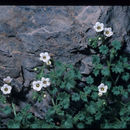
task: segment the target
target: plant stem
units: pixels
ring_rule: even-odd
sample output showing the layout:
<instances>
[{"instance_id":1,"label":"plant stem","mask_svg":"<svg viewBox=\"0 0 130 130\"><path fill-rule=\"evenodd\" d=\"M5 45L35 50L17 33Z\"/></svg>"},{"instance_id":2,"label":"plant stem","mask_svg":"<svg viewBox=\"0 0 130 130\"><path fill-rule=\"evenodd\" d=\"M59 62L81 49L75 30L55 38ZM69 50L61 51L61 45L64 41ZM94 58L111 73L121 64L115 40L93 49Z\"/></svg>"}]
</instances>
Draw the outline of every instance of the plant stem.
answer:
<instances>
[{"instance_id":1,"label":"plant stem","mask_svg":"<svg viewBox=\"0 0 130 130\"><path fill-rule=\"evenodd\" d=\"M113 79L112 78L111 72L110 69L111 64L108 60L107 62L108 68L110 73L110 77L112 81L114 84L115 86L115 83Z\"/></svg>"},{"instance_id":2,"label":"plant stem","mask_svg":"<svg viewBox=\"0 0 130 130\"><path fill-rule=\"evenodd\" d=\"M53 106L55 106L55 104L53 98L51 99Z\"/></svg>"},{"instance_id":3,"label":"plant stem","mask_svg":"<svg viewBox=\"0 0 130 130\"><path fill-rule=\"evenodd\" d=\"M125 106L127 105L121 102L119 103L122 104L124 106Z\"/></svg>"},{"instance_id":4,"label":"plant stem","mask_svg":"<svg viewBox=\"0 0 130 130\"><path fill-rule=\"evenodd\" d=\"M16 118L16 110L15 105L16 104L12 103L13 112Z\"/></svg>"},{"instance_id":5,"label":"plant stem","mask_svg":"<svg viewBox=\"0 0 130 130\"><path fill-rule=\"evenodd\" d=\"M119 74L115 81L115 85L116 84L120 76Z\"/></svg>"},{"instance_id":6,"label":"plant stem","mask_svg":"<svg viewBox=\"0 0 130 130\"><path fill-rule=\"evenodd\" d=\"M117 118L115 117L116 120L120 122L122 122Z\"/></svg>"}]
</instances>

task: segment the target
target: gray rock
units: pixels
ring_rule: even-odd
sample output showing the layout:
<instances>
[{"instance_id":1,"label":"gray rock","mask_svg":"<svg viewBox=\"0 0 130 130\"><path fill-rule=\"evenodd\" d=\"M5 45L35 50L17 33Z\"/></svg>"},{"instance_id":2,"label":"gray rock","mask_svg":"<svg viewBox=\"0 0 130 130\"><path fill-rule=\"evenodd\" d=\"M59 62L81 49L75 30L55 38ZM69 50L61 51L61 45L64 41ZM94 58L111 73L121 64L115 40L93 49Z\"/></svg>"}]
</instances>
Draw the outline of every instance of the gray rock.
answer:
<instances>
[{"instance_id":1,"label":"gray rock","mask_svg":"<svg viewBox=\"0 0 130 130\"><path fill-rule=\"evenodd\" d=\"M30 108L30 112L34 113L35 116L40 118L43 119L45 115L45 114L50 106L49 103L50 105L51 98L49 94L45 91L44 90L44 94L47 96L45 98L43 94L42 97L43 95L43 98L41 102L35 101L32 99L32 94L34 90L30 90L28 94L26 96L28 103L31 103L32 105L31 110Z\"/></svg>"},{"instance_id":2,"label":"gray rock","mask_svg":"<svg viewBox=\"0 0 130 130\"><path fill-rule=\"evenodd\" d=\"M83 74L89 74L91 71L93 66L92 65L92 57L90 56L85 57L84 59L82 59L81 63L82 65L80 67L80 72Z\"/></svg>"},{"instance_id":3,"label":"gray rock","mask_svg":"<svg viewBox=\"0 0 130 130\"><path fill-rule=\"evenodd\" d=\"M14 79L11 81L11 85L14 91L19 92L21 91L23 86L18 80Z\"/></svg>"}]
</instances>

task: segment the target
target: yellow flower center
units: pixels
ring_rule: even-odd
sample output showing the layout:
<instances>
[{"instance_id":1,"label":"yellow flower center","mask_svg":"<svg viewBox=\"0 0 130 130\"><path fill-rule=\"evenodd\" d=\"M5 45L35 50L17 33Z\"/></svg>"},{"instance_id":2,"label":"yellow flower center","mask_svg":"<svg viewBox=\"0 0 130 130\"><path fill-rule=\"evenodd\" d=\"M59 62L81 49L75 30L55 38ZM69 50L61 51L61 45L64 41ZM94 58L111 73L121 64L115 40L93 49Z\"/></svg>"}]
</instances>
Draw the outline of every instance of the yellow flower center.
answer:
<instances>
[{"instance_id":1,"label":"yellow flower center","mask_svg":"<svg viewBox=\"0 0 130 130\"><path fill-rule=\"evenodd\" d=\"M47 82L48 81L43 81L43 84L46 84Z\"/></svg>"},{"instance_id":2,"label":"yellow flower center","mask_svg":"<svg viewBox=\"0 0 130 130\"><path fill-rule=\"evenodd\" d=\"M43 59L46 59L46 56L43 56Z\"/></svg>"},{"instance_id":3,"label":"yellow flower center","mask_svg":"<svg viewBox=\"0 0 130 130\"><path fill-rule=\"evenodd\" d=\"M4 91L8 91L8 88L4 88Z\"/></svg>"},{"instance_id":4,"label":"yellow flower center","mask_svg":"<svg viewBox=\"0 0 130 130\"><path fill-rule=\"evenodd\" d=\"M97 28L98 30L102 28L100 27L99 25Z\"/></svg>"},{"instance_id":5,"label":"yellow flower center","mask_svg":"<svg viewBox=\"0 0 130 130\"><path fill-rule=\"evenodd\" d=\"M106 34L109 34L109 31L106 31Z\"/></svg>"},{"instance_id":6,"label":"yellow flower center","mask_svg":"<svg viewBox=\"0 0 130 130\"><path fill-rule=\"evenodd\" d=\"M36 87L39 87L41 85L37 84L36 83Z\"/></svg>"},{"instance_id":7,"label":"yellow flower center","mask_svg":"<svg viewBox=\"0 0 130 130\"><path fill-rule=\"evenodd\" d=\"M104 88L101 88L101 91L104 91Z\"/></svg>"}]
</instances>

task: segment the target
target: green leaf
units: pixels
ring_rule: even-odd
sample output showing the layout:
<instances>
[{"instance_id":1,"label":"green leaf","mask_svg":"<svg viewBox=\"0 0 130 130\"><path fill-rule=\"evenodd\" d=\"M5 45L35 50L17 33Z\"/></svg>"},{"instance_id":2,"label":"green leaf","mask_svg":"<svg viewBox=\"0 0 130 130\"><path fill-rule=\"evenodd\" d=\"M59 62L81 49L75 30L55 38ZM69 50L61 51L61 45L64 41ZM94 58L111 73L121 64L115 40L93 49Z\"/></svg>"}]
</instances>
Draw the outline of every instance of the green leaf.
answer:
<instances>
[{"instance_id":1,"label":"green leaf","mask_svg":"<svg viewBox=\"0 0 130 130\"><path fill-rule=\"evenodd\" d=\"M57 115L62 116L64 116L64 110L63 112L60 108L57 112Z\"/></svg>"},{"instance_id":2,"label":"green leaf","mask_svg":"<svg viewBox=\"0 0 130 130\"><path fill-rule=\"evenodd\" d=\"M119 60L116 64L112 65L112 72L115 72L116 74L119 73L120 73L124 72L123 64L122 64Z\"/></svg>"},{"instance_id":3,"label":"green leaf","mask_svg":"<svg viewBox=\"0 0 130 130\"><path fill-rule=\"evenodd\" d=\"M90 39L89 37L89 40L88 45L92 47L92 48L96 48L98 45L97 38L92 38Z\"/></svg>"},{"instance_id":4,"label":"green leaf","mask_svg":"<svg viewBox=\"0 0 130 130\"><path fill-rule=\"evenodd\" d=\"M95 64L99 64L100 62L100 57L96 55L93 55L92 58L92 63Z\"/></svg>"},{"instance_id":5,"label":"green leaf","mask_svg":"<svg viewBox=\"0 0 130 130\"><path fill-rule=\"evenodd\" d=\"M104 84L105 84L109 87L111 87L111 83L112 85L111 81L105 81Z\"/></svg>"},{"instance_id":6,"label":"green leaf","mask_svg":"<svg viewBox=\"0 0 130 130\"><path fill-rule=\"evenodd\" d=\"M123 107L122 107L119 114L121 115L119 116L122 116L126 114L127 112L127 108Z\"/></svg>"},{"instance_id":7,"label":"green leaf","mask_svg":"<svg viewBox=\"0 0 130 130\"><path fill-rule=\"evenodd\" d=\"M107 67L106 67L102 69L101 72L103 76L109 76L110 74L109 68Z\"/></svg>"},{"instance_id":8,"label":"green leaf","mask_svg":"<svg viewBox=\"0 0 130 130\"><path fill-rule=\"evenodd\" d=\"M31 107L31 105L30 104L26 104L26 105L21 111L22 114L25 115L27 114L27 112Z\"/></svg>"},{"instance_id":9,"label":"green leaf","mask_svg":"<svg viewBox=\"0 0 130 130\"><path fill-rule=\"evenodd\" d=\"M15 120L9 120L7 124L7 127L10 128L20 128L20 123L18 122L13 121Z\"/></svg>"},{"instance_id":10,"label":"green leaf","mask_svg":"<svg viewBox=\"0 0 130 130\"><path fill-rule=\"evenodd\" d=\"M92 77L90 76L89 75L86 79L86 81L88 84L92 84L94 81Z\"/></svg>"},{"instance_id":11,"label":"green leaf","mask_svg":"<svg viewBox=\"0 0 130 130\"><path fill-rule=\"evenodd\" d=\"M15 118L15 121L19 122L22 121L23 117L22 113L18 113Z\"/></svg>"},{"instance_id":12,"label":"green leaf","mask_svg":"<svg viewBox=\"0 0 130 130\"><path fill-rule=\"evenodd\" d=\"M93 92L91 96L92 98L92 99L96 100L98 97L98 93L97 92Z\"/></svg>"},{"instance_id":13,"label":"green leaf","mask_svg":"<svg viewBox=\"0 0 130 130\"><path fill-rule=\"evenodd\" d=\"M57 97L57 101L60 100L60 103L59 104L65 109L67 109L69 107L70 101L70 95L65 92L61 92L63 93L59 93Z\"/></svg>"},{"instance_id":14,"label":"green leaf","mask_svg":"<svg viewBox=\"0 0 130 130\"><path fill-rule=\"evenodd\" d=\"M74 116L74 120L75 122L82 121L85 119L85 112L83 111L79 111L79 113Z\"/></svg>"},{"instance_id":15,"label":"green leaf","mask_svg":"<svg viewBox=\"0 0 130 130\"><path fill-rule=\"evenodd\" d=\"M100 120L101 116L102 116L101 112L97 112L95 115L95 120Z\"/></svg>"},{"instance_id":16,"label":"green leaf","mask_svg":"<svg viewBox=\"0 0 130 130\"><path fill-rule=\"evenodd\" d=\"M38 123L33 123L32 125L31 123L31 128L40 128Z\"/></svg>"},{"instance_id":17,"label":"green leaf","mask_svg":"<svg viewBox=\"0 0 130 130\"><path fill-rule=\"evenodd\" d=\"M6 97L4 95L0 94L0 103L1 101L4 105L6 102Z\"/></svg>"},{"instance_id":18,"label":"green leaf","mask_svg":"<svg viewBox=\"0 0 130 130\"><path fill-rule=\"evenodd\" d=\"M99 70L94 68L93 71L94 75L97 76L98 76L99 72Z\"/></svg>"},{"instance_id":19,"label":"green leaf","mask_svg":"<svg viewBox=\"0 0 130 130\"><path fill-rule=\"evenodd\" d=\"M75 87L69 82L67 82L66 87L66 89L70 90L71 89Z\"/></svg>"},{"instance_id":20,"label":"green leaf","mask_svg":"<svg viewBox=\"0 0 130 130\"><path fill-rule=\"evenodd\" d=\"M73 93L72 96L72 101L79 101L80 99L80 95L77 93Z\"/></svg>"},{"instance_id":21,"label":"green leaf","mask_svg":"<svg viewBox=\"0 0 130 130\"><path fill-rule=\"evenodd\" d=\"M26 118L29 119L33 118L32 112L31 114L30 112L28 113L27 114Z\"/></svg>"},{"instance_id":22,"label":"green leaf","mask_svg":"<svg viewBox=\"0 0 130 130\"><path fill-rule=\"evenodd\" d=\"M64 126L66 128L73 128L73 124L72 121L73 121L72 117L69 116L69 118L68 116L66 121L65 119Z\"/></svg>"},{"instance_id":23,"label":"green leaf","mask_svg":"<svg viewBox=\"0 0 130 130\"><path fill-rule=\"evenodd\" d=\"M128 81L130 77L130 74L127 72L122 75L122 79L125 81Z\"/></svg>"},{"instance_id":24,"label":"green leaf","mask_svg":"<svg viewBox=\"0 0 130 130\"><path fill-rule=\"evenodd\" d=\"M116 86L114 87L113 87L112 91L114 95L118 95L121 94L122 89L123 91L123 86Z\"/></svg>"},{"instance_id":25,"label":"green leaf","mask_svg":"<svg viewBox=\"0 0 130 130\"><path fill-rule=\"evenodd\" d=\"M64 109L67 109L69 106L70 102L70 98L66 98L66 99L62 101L62 105Z\"/></svg>"},{"instance_id":26,"label":"green leaf","mask_svg":"<svg viewBox=\"0 0 130 130\"><path fill-rule=\"evenodd\" d=\"M117 50L119 50L121 47L121 43L118 41L116 40L111 43L113 47Z\"/></svg>"},{"instance_id":27,"label":"green leaf","mask_svg":"<svg viewBox=\"0 0 130 130\"><path fill-rule=\"evenodd\" d=\"M57 99L58 100L63 100L70 97L70 95L68 93L64 92L60 92L59 94L58 92Z\"/></svg>"},{"instance_id":28,"label":"green leaf","mask_svg":"<svg viewBox=\"0 0 130 130\"><path fill-rule=\"evenodd\" d=\"M113 47L110 51L110 60L112 61L113 60L116 55L117 57L117 52Z\"/></svg>"},{"instance_id":29,"label":"green leaf","mask_svg":"<svg viewBox=\"0 0 130 130\"><path fill-rule=\"evenodd\" d=\"M52 95L57 95L55 94L59 91L58 90L55 86L52 91L51 90Z\"/></svg>"},{"instance_id":30,"label":"green leaf","mask_svg":"<svg viewBox=\"0 0 130 130\"><path fill-rule=\"evenodd\" d=\"M124 90L120 93L126 98L128 98L128 92Z\"/></svg>"},{"instance_id":31,"label":"green leaf","mask_svg":"<svg viewBox=\"0 0 130 130\"><path fill-rule=\"evenodd\" d=\"M77 128L85 128L84 124L80 122L80 123L77 124Z\"/></svg>"},{"instance_id":32,"label":"green leaf","mask_svg":"<svg viewBox=\"0 0 130 130\"><path fill-rule=\"evenodd\" d=\"M33 100L37 99L39 95L38 92L34 91L32 93L32 98Z\"/></svg>"},{"instance_id":33,"label":"green leaf","mask_svg":"<svg viewBox=\"0 0 130 130\"><path fill-rule=\"evenodd\" d=\"M93 121L93 120L92 116L87 116L86 115L85 124L90 125Z\"/></svg>"},{"instance_id":34,"label":"green leaf","mask_svg":"<svg viewBox=\"0 0 130 130\"><path fill-rule=\"evenodd\" d=\"M3 110L3 113L8 114L10 114L12 112L12 108L10 106L6 106Z\"/></svg>"},{"instance_id":35,"label":"green leaf","mask_svg":"<svg viewBox=\"0 0 130 130\"><path fill-rule=\"evenodd\" d=\"M93 72L96 77L98 75L100 70L102 70L103 65L101 64L98 64L94 65L94 67Z\"/></svg>"},{"instance_id":36,"label":"green leaf","mask_svg":"<svg viewBox=\"0 0 130 130\"><path fill-rule=\"evenodd\" d=\"M103 104L104 100L100 99L99 98L97 102L96 103L99 110L100 108L100 111L103 106Z\"/></svg>"},{"instance_id":37,"label":"green leaf","mask_svg":"<svg viewBox=\"0 0 130 130\"><path fill-rule=\"evenodd\" d=\"M62 82L60 86L60 88L64 89L65 87L65 82Z\"/></svg>"},{"instance_id":38,"label":"green leaf","mask_svg":"<svg viewBox=\"0 0 130 130\"><path fill-rule=\"evenodd\" d=\"M46 114L49 116L50 116L54 114L55 114L55 110L52 106L51 108L49 108Z\"/></svg>"},{"instance_id":39,"label":"green leaf","mask_svg":"<svg viewBox=\"0 0 130 130\"><path fill-rule=\"evenodd\" d=\"M91 87L86 86L83 90L84 90L85 94L87 95L91 93Z\"/></svg>"},{"instance_id":40,"label":"green leaf","mask_svg":"<svg viewBox=\"0 0 130 130\"><path fill-rule=\"evenodd\" d=\"M82 76L79 70L77 70L76 68L75 73L76 78L81 80Z\"/></svg>"},{"instance_id":41,"label":"green leaf","mask_svg":"<svg viewBox=\"0 0 130 130\"><path fill-rule=\"evenodd\" d=\"M88 101L87 96L87 94L83 93L85 92L80 91L80 96L83 101L86 102Z\"/></svg>"},{"instance_id":42,"label":"green leaf","mask_svg":"<svg viewBox=\"0 0 130 130\"><path fill-rule=\"evenodd\" d=\"M108 47L105 45L103 45L99 47L99 52L105 55L108 53Z\"/></svg>"},{"instance_id":43,"label":"green leaf","mask_svg":"<svg viewBox=\"0 0 130 130\"><path fill-rule=\"evenodd\" d=\"M97 110L96 108L96 104L92 103L88 106L87 107L87 111L91 113L91 114L95 114Z\"/></svg>"}]
</instances>

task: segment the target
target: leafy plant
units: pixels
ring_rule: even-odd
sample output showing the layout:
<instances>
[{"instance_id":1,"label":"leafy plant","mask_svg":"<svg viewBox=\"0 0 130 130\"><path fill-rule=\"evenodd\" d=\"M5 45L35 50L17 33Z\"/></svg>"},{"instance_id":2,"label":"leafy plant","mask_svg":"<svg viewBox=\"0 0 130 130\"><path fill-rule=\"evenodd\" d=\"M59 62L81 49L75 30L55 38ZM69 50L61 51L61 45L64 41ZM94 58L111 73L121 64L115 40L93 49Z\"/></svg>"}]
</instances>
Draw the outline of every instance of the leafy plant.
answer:
<instances>
[{"instance_id":1,"label":"leafy plant","mask_svg":"<svg viewBox=\"0 0 130 130\"><path fill-rule=\"evenodd\" d=\"M51 83L50 86L44 88L39 91L34 91L32 97L34 101L41 102L44 97L44 92L47 91L51 98L50 105L44 119L40 119L36 117L29 111L30 105L28 105L20 111L16 113L14 104L11 109L7 107L3 110L6 114L13 112L13 118L8 122L7 127L10 128L96 128L130 128L130 105L129 101L130 85L130 65L128 62L129 58L125 54L121 53L123 49L123 45L117 40L113 41L109 38L113 35L112 28L105 28L103 34L103 24L98 22L97 23L94 28L98 32L96 37L89 38L88 45L88 49L93 50L92 61L93 67L92 72L88 75L81 75L79 71L74 65L62 63L58 61L54 61L52 59L48 66L48 61L44 59L46 58L41 56L41 60L45 61L46 64L43 64L43 66L38 68L36 79L39 80L43 77L49 78ZM46 53L42 53L45 55L46 54L50 62L50 56ZM2 97L0 101L4 101L4 97Z\"/></svg>"}]
</instances>

